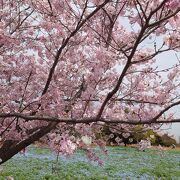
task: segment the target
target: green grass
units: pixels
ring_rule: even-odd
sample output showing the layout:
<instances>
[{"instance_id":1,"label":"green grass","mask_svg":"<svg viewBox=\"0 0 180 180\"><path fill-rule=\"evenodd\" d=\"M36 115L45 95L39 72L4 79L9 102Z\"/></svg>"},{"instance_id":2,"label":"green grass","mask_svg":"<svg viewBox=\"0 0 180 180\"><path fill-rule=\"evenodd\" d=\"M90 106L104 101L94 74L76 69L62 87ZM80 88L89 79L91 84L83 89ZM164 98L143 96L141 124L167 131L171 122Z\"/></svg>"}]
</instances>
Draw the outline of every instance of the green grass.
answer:
<instances>
[{"instance_id":1,"label":"green grass","mask_svg":"<svg viewBox=\"0 0 180 180\"><path fill-rule=\"evenodd\" d=\"M18 180L65 180L63 179L72 180L84 180L89 179L93 180L125 179L131 179L135 180L138 179L142 180L155 179L161 179L168 180L172 179L176 180L180 180L180 151L173 150L169 151L164 151L163 154L158 151L154 150L146 150L146 152L140 152L133 148L115 147L108 147L108 155L103 155L98 148L95 149L96 153L100 155L101 159L105 162L103 166L99 166L97 163L89 161L83 151L78 150L72 157L66 158L60 155L58 163L56 160L56 155L52 153L49 149L43 148L33 148L31 147L25 156L21 155L18 155L9 161L3 164L3 170L0 174L0 180L4 180L6 176L11 176Z\"/></svg>"}]
</instances>

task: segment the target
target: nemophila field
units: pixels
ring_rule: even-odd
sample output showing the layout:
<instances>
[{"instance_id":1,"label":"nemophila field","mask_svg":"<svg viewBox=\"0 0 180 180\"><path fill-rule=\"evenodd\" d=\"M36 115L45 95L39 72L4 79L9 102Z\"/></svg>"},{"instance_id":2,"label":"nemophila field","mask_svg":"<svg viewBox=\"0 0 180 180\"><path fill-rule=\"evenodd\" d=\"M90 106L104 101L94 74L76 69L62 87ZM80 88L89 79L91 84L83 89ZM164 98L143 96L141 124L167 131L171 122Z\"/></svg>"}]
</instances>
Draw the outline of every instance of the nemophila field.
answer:
<instances>
[{"instance_id":1,"label":"nemophila field","mask_svg":"<svg viewBox=\"0 0 180 180\"><path fill-rule=\"evenodd\" d=\"M59 156L57 161L57 155L53 153L49 150L45 148L38 148L31 147L24 156L19 154L9 161L3 164L3 170L0 175L0 180L4 180L6 176L11 176L18 180L41 180L79 179L95 179L93 180L103 179L107 180L112 179L139 179L143 180L152 179L172 179L176 180L180 179L180 151L176 150L159 151L150 149L143 152L138 151L134 148L114 147L108 147L108 155L100 153L101 149L95 148L95 152L99 155L104 162L103 166L99 166L96 162L89 161L83 151L79 150L73 155L69 157Z\"/></svg>"}]
</instances>

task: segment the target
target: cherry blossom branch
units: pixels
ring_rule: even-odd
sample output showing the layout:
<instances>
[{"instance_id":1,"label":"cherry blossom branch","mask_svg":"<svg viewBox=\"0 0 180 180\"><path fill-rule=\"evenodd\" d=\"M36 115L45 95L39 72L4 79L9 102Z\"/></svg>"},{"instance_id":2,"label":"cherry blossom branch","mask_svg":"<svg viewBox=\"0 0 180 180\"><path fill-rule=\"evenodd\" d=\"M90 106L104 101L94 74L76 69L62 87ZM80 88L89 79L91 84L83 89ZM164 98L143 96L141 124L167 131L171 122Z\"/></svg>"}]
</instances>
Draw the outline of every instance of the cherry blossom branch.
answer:
<instances>
[{"instance_id":1,"label":"cherry blossom branch","mask_svg":"<svg viewBox=\"0 0 180 180\"><path fill-rule=\"evenodd\" d=\"M161 53L169 51L174 50L180 47L180 45L175 46L175 47L163 49L162 48L164 45L162 47L154 53L148 56L137 61L133 61L132 64L137 64L148 61L148 60L152 60L151 59L159 54L161 54Z\"/></svg>"},{"instance_id":2,"label":"cherry blossom branch","mask_svg":"<svg viewBox=\"0 0 180 180\"><path fill-rule=\"evenodd\" d=\"M76 35L76 34L88 20L92 17L100 10L109 2L110 2L110 0L106 0L100 5L92 12L82 21L79 24L75 29L63 42L63 43L59 49L55 57L54 63L53 64L49 72L49 73L45 86L43 90L42 95L44 95L47 91L51 82L53 74L54 74L54 71L58 63L59 59L60 56L63 50L66 46L71 38Z\"/></svg>"},{"instance_id":3,"label":"cherry blossom branch","mask_svg":"<svg viewBox=\"0 0 180 180\"><path fill-rule=\"evenodd\" d=\"M156 105L162 105L155 102L141 100L133 99L118 98L112 98L112 101L128 103L128 102L135 103L149 104ZM100 102L100 99L82 99L82 101L89 102ZM65 101L70 101L70 99L66 99Z\"/></svg>"},{"instance_id":4,"label":"cherry blossom branch","mask_svg":"<svg viewBox=\"0 0 180 180\"><path fill-rule=\"evenodd\" d=\"M107 94L106 98L102 104L98 113L97 118L99 119L101 116L103 112L105 107L108 102L113 96L115 94L116 94L119 89L120 86L123 80L125 75L126 75L126 73L131 65L131 61L135 53L140 41L143 36L145 31L148 26L148 25L149 19L142 28L135 42L132 50L129 56L128 57L126 64L124 67L122 72L120 76L116 85L112 91Z\"/></svg>"},{"instance_id":5,"label":"cherry blossom branch","mask_svg":"<svg viewBox=\"0 0 180 180\"><path fill-rule=\"evenodd\" d=\"M168 0L163 0L159 6L157 6L154 10L153 9L149 15L150 16L146 19L149 20L150 20L153 15L164 6L167 1L168 3Z\"/></svg>"},{"instance_id":6,"label":"cherry blossom branch","mask_svg":"<svg viewBox=\"0 0 180 180\"><path fill-rule=\"evenodd\" d=\"M169 19L177 14L180 10L180 8L179 8L174 12L172 13L167 16L166 16L163 18L153 23L149 24L149 27L153 27L157 25L159 25L163 22Z\"/></svg>"},{"instance_id":7,"label":"cherry blossom branch","mask_svg":"<svg viewBox=\"0 0 180 180\"><path fill-rule=\"evenodd\" d=\"M50 0L48 0L48 2L52 15L53 13L53 11L52 6Z\"/></svg>"},{"instance_id":8,"label":"cherry blossom branch","mask_svg":"<svg viewBox=\"0 0 180 180\"><path fill-rule=\"evenodd\" d=\"M85 3L83 10L78 23L77 24L78 27L79 25L82 21L84 15L87 8L88 0L86 0Z\"/></svg>"},{"instance_id":9,"label":"cherry blossom branch","mask_svg":"<svg viewBox=\"0 0 180 180\"><path fill-rule=\"evenodd\" d=\"M163 0L160 5L150 12L149 16L147 17L144 26L142 23L142 27L140 32L136 40L129 56L128 56L126 64L120 76L116 85L113 89L113 90L108 93L104 101L101 106L97 116L97 118L100 118L108 102L119 89L120 86L127 71L131 65L132 62L131 61L136 51L138 46L142 39L146 30L147 29L152 25L148 23L150 22L152 16L157 12L164 6L167 1L168 0ZM168 19L174 15L178 13L178 9L177 11L168 16L163 19L159 23ZM154 56L157 55L157 51L154 55ZM155 24L155 26L157 25L159 24ZM166 51L168 50L163 50Z\"/></svg>"},{"instance_id":10,"label":"cherry blossom branch","mask_svg":"<svg viewBox=\"0 0 180 180\"><path fill-rule=\"evenodd\" d=\"M157 121L157 120L163 113L167 111L167 110L168 109L164 110L159 114L155 117L149 120L142 121L136 120L128 120L128 121L117 119L113 119L103 118L97 119L96 117L84 118L63 118L47 116L33 116L20 113L2 113L0 114L0 118L10 118L14 117L23 119L27 121L35 121L39 120L43 121L61 123L72 124L76 124L83 123L87 124L95 122L101 122L111 124L127 124L132 125L145 124L149 124L172 123L176 123L180 122L180 119L165 120L161 120ZM172 105L171 107L173 107ZM179 103L180 105L180 102Z\"/></svg>"},{"instance_id":11,"label":"cherry blossom branch","mask_svg":"<svg viewBox=\"0 0 180 180\"><path fill-rule=\"evenodd\" d=\"M157 115L152 119L152 122L154 122L159 118L166 112L170 109L175 106L180 105L180 101L176 101L178 102L172 103L172 104L168 106L164 109Z\"/></svg>"},{"instance_id":12,"label":"cherry blossom branch","mask_svg":"<svg viewBox=\"0 0 180 180\"><path fill-rule=\"evenodd\" d=\"M115 98L115 101L119 101L127 103L129 102L133 103L137 103L148 104L157 105L161 105L155 102L147 101L143 100L129 99L122 99L124 98L120 99L122 98L116 100Z\"/></svg>"}]
</instances>

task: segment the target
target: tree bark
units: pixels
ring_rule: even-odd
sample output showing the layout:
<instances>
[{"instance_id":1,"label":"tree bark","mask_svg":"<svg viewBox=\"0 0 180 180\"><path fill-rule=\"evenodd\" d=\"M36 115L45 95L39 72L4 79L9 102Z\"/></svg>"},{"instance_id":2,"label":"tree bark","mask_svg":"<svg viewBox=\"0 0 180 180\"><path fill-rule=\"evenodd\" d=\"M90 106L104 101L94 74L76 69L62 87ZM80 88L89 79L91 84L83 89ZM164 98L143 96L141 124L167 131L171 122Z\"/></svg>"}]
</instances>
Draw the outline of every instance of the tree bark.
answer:
<instances>
[{"instance_id":1,"label":"tree bark","mask_svg":"<svg viewBox=\"0 0 180 180\"><path fill-rule=\"evenodd\" d=\"M11 158L19 152L24 149L28 146L34 142L38 140L45 135L55 128L58 123L57 122L53 122L51 123L50 123L46 126L40 128L36 131L31 134L28 138L19 142L11 140L6 141L0 149L0 160L1 158L0 164L2 164Z\"/></svg>"}]
</instances>

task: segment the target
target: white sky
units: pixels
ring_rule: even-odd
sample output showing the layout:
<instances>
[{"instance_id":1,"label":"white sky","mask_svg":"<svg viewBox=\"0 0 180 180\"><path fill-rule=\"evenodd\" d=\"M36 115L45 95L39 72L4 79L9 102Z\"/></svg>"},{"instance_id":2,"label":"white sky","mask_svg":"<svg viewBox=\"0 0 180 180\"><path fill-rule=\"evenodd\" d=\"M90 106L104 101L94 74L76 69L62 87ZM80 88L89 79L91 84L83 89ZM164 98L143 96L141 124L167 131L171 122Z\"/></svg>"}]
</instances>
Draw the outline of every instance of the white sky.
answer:
<instances>
[{"instance_id":1,"label":"white sky","mask_svg":"<svg viewBox=\"0 0 180 180\"><path fill-rule=\"evenodd\" d=\"M177 59L174 52L168 52L161 54L158 58L157 64L161 70L162 67L163 68L171 67L171 66L177 62ZM163 129L167 129L165 130L164 131L164 132L168 132L169 134L174 136L177 141L180 142L180 123L175 123L170 125L165 125L161 128ZM170 110L171 112L175 113L175 118L180 118L180 105L175 107ZM176 53L176 54L180 59L180 53Z\"/></svg>"}]
</instances>

